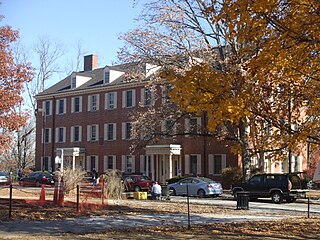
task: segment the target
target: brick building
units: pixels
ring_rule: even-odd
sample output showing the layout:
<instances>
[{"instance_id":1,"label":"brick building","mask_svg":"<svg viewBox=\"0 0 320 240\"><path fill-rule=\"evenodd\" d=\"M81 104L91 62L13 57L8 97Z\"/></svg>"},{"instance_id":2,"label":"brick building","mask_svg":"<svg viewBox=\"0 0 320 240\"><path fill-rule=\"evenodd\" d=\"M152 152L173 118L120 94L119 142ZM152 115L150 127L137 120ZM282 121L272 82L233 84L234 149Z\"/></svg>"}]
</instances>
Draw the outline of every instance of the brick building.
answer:
<instances>
[{"instance_id":1,"label":"brick building","mask_svg":"<svg viewBox=\"0 0 320 240\"><path fill-rule=\"evenodd\" d=\"M84 57L84 71L74 72L69 76L36 96L38 111L36 121L36 169L54 171L58 164L65 166L75 167L80 166L87 171L91 171L94 167L100 174L110 169L117 169L126 173L140 173L145 174L162 183L167 179L179 175L194 175L205 176L215 179L220 179L221 169L227 166L239 166L241 160L235 155L231 153L229 148L222 142L218 142L211 138L198 136L186 136L174 138L166 138L154 145L149 145L137 152L133 153L129 150L132 143L130 136L131 125L128 114L137 111L144 111L152 104L162 104L159 102L153 103L146 86L148 75L157 69L146 64L144 69L146 76L146 81L127 81L126 73L132 66L127 64L123 65L98 67L98 60L96 55L90 55ZM199 126L204 126L204 118L200 117L192 119L185 119L184 124L187 129L192 122Z\"/></svg>"}]
</instances>

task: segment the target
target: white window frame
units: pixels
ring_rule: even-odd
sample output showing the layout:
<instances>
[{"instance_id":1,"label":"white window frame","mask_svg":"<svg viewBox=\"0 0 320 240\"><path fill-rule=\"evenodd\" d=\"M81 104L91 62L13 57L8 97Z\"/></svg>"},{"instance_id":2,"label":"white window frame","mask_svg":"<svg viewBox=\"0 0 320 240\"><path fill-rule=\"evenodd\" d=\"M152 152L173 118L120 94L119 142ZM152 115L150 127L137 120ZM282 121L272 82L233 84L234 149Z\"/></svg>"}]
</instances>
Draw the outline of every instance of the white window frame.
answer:
<instances>
[{"instance_id":1,"label":"white window frame","mask_svg":"<svg viewBox=\"0 0 320 240\"><path fill-rule=\"evenodd\" d=\"M185 174L195 174L200 175L201 173L201 154L186 154L185 157ZM190 170L190 166L191 156L196 156L197 162L197 172L195 173L191 173Z\"/></svg>"},{"instance_id":2,"label":"white window frame","mask_svg":"<svg viewBox=\"0 0 320 240\"><path fill-rule=\"evenodd\" d=\"M133 155L122 155L122 171L126 173L135 173L135 156ZM130 165L129 162L129 161L131 161Z\"/></svg>"},{"instance_id":3,"label":"white window frame","mask_svg":"<svg viewBox=\"0 0 320 240\"><path fill-rule=\"evenodd\" d=\"M45 117L46 116L52 115L52 100L45 100L47 101L43 101L42 105L42 109L44 110ZM47 104L48 103L49 108L48 110L46 104Z\"/></svg>"},{"instance_id":4,"label":"white window frame","mask_svg":"<svg viewBox=\"0 0 320 240\"><path fill-rule=\"evenodd\" d=\"M43 142L47 144L47 143L51 143L51 138L52 138L51 136L52 132L51 128L44 128L46 129L42 129L42 144ZM48 129L48 141L44 141L46 140L46 136L43 134L45 134Z\"/></svg>"},{"instance_id":5,"label":"white window frame","mask_svg":"<svg viewBox=\"0 0 320 240\"><path fill-rule=\"evenodd\" d=\"M97 155L89 155L91 156L87 156L86 166L86 170L89 172L91 172L94 167L96 171L99 172L99 159ZM92 159L94 162L94 165L96 166L92 166ZM94 160L93 159L94 157Z\"/></svg>"},{"instance_id":6,"label":"white window frame","mask_svg":"<svg viewBox=\"0 0 320 240\"><path fill-rule=\"evenodd\" d=\"M215 157L216 156L221 156L221 169L222 171L225 167L226 169L226 154L209 154L208 159L209 174L215 176L219 176L222 174L220 173L216 173L216 170L214 166L215 166L214 161L216 160Z\"/></svg>"},{"instance_id":7,"label":"white window frame","mask_svg":"<svg viewBox=\"0 0 320 240\"><path fill-rule=\"evenodd\" d=\"M142 88L141 91L141 102L140 104L144 107L149 107L153 105L154 101L154 96L153 91L149 88ZM149 93L150 95L150 100L148 97Z\"/></svg>"},{"instance_id":8,"label":"white window frame","mask_svg":"<svg viewBox=\"0 0 320 240\"><path fill-rule=\"evenodd\" d=\"M129 139L128 137L128 124L130 125L131 131L132 129L132 123L130 122L123 122L122 125L122 139L125 140L130 140L132 139L132 135L130 131L130 135L129 133L130 137Z\"/></svg>"},{"instance_id":9,"label":"white window frame","mask_svg":"<svg viewBox=\"0 0 320 240\"><path fill-rule=\"evenodd\" d=\"M57 99L56 102L56 107L57 105L56 109L56 113L57 115L61 115L66 113L66 102L67 102L66 98L61 98L63 99ZM62 112L60 112L61 108L60 110L60 104L62 100L63 102L63 107Z\"/></svg>"},{"instance_id":10,"label":"white window frame","mask_svg":"<svg viewBox=\"0 0 320 240\"><path fill-rule=\"evenodd\" d=\"M82 126L72 126L71 129L71 142L80 142L82 141ZM79 128L79 137L78 135L79 140L77 141L75 139L75 128Z\"/></svg>"},{"instance_id":11,"label":"white window frame","mask_svg":"<svg viewBox=\"0 0 320 240\"><path fill-rule=\"evenodd\" d=\"M71 102L71 112L73 113L77 113L82 112L82 96L76 96L76 97L72 97ZM74 100L77 98L79 99L79 111L76 111L75 107L76 105L75 106L76 101Z\"/></svg>"},{"instance_id":12,"label":"white window frame","mask_svg":"<svg viewBox=\"0 0 320 240\"><path fill-rule=\"evenodd\" d=\"M97 124L93 124L91 125L87 125L87 141L91 142L98 141L99 139L99 125ZM95 134L94 136L92 135Z\"/></svg>"},{"instance_id":13,"label":"white window frame","mask_svg":"<svg viewBox=\"0 0 320 240\"><path fill-rule=\"evenodd\" d=\"M57 127L56 130L55 134L56 134L55 138L55 142L58 143L62 143L66 142L66 127ZM61 133L60 130L62 130L62 136L59 134ZM60 137L62 137L62 141L60 141Z\"/></svg>"},{"instance_id":14,"label":"white window frame","mask_svg":"<svg viewBox=\"0 0 320 240\"><path fill-rule=\"evenodd\" d=\"M190 133L197 134L199 134L201 129L201 117L194 117L190 118L186 118L185 121L185 133L187 133L187 136L190 136ZM195 118L197 123L196 127L196 131L194 133L194 129L190 129L194 126L191 124L191 120L195 120Z\"/></svg>"},{"instance_id":15,"label":"white window frame","mask_svg":"<svg viewBox=\"0 0 320 240\"><path fill-rule=\"evenodd\" d=\"M99 97L101 95L97 94L93 94L88 96L88 111L90 112L94 112L99 110L99 102L100 104Z\"/></svg>"},{"instance_id":16,"label":"white window frame","mask_svg":"<svg viewBox=\"0 0 320 240\"><path fill-rule=\"evenodd\" d=\"M135 107L136 103L135 99L136 99L135 89L132 89L128 90L122 91L122 107L125 108L130 108ZM128 92L132 92L132 100L131 105L129 105L127 104L128 98L127 100L128 94L127 96Z\"/></svg>"},{"instance_id":17,"label":"white window frame","mask_svg":"<svg viewBox=\"0 0 320 240\"><path fill-rule=\"evenodd\" d=\"M111 160L112 158L112 168L110 169L116 169L116 155L105 155L104 158L104 172L105 172L111 168L108 168L110 158Z\"/></svg>"},{"instance_id":18,"label":"white window frame","mask_svg":"<svg viewBox=\"0 0 320 240\"><path fill-rule=\"evenodd\" d=\"M116 123L105 123L104 126L104 140L111 141L117 140L116 139ZM113 129L112 138L109 138L109 127L112 126L113 126Z\"/></svg>"},{"instance_id":19,"label":"white window frame","mask_svg":"<svg viewBox=\"0 0 320 240\"><path fill-rule=\"evenodd\" d=\"M107 92L109 93L105 93L105 109L109 110L116 109L117 107L117 92ZM113 102L111 102L111 96L113 96Z\"/></svg>"}]
</instances>

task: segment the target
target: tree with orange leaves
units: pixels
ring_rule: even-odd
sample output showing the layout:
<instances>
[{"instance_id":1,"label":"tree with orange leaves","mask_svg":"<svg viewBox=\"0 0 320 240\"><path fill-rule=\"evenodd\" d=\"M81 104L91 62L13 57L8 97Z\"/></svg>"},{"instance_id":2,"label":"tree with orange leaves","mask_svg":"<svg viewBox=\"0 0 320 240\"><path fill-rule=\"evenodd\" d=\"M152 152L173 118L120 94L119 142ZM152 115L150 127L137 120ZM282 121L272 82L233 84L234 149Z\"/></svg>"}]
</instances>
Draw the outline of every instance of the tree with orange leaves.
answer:
<instances>
[{"instance_id":1,"label":"tree with orange leaves","mask_svg":"<svg viewBox=\"0 0 320 240\"><path fill-rule=\"evenodd\" d=\"M17 111L17 107L22 104L22 95L25 83L28 83L32 78L32 71L31 66L16 63L11 51L10 44L17 40L18 36L18 32L13 30L10 26L1 26L0 29L0 147L1 151L8 148L10 141L10 133L18 129L25 124L28 115L29 114Z\"/></svg>"},{"instance_id":2,"label":"tree with orange leaves","mask_svg":"<svg viewBox=\"0 0 320 240\"><path fill-rule=\"evenodd\" d=\"M206 111L208 118L208 129L213 133L220 127L218 137L231 140L235 145L235 150L242 154L244 175L250 164L250 158L256 155L273 157L278 156L278 160L291 160L291 149L298 155L302 144L311 139L318 142L320 138L319 105L320 101L319 60L320 45L319 0L157 0L147 3L147 9L140 19L144 21L140 28L128 33L124 38L127 44L120 53L125 60L129 57L133 60L148 62L161 66L165 69L165 78L172 84L171 100L176 103L180 110L199 115ZM180 60L186 57L192 60L185 64ZM286 171L293 171L290 167Z\"/></svg>"}]
</instances>

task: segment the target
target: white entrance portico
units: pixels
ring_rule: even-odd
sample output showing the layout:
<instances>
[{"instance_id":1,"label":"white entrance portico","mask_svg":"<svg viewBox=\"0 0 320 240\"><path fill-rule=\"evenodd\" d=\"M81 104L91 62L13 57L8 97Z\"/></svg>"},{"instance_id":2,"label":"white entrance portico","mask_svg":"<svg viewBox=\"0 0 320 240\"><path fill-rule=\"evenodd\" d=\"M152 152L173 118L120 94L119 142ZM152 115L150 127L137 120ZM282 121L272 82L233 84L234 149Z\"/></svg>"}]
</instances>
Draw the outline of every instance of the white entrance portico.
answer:
<instances>
[{"instance_id":1,"label":"white entrance portico","mask_svg":"<svg viewBox=\"0 0 320 240\"><path fill-rule=\"evenodd\" d=\"M151 157L151 166L149 166L148 161L146 167L147 171L148 173L150 168L152 177L154 181L155 180L159 182L165 184L166 180L178 175L181 175L181 160L180 155L181 149L181 145L175 144L170 144L166 145L146 145L146 155Z\"/></svg>"},{"instance_id":2,"label":"white entrance portico","mask_svg":"<svg viewBox=\"0 0 320 240\"><path fill-rule=\"evenodd\" d=\"M60 164L60 167L62 170L67 167L72 168L73 170L77 167L85 168L84 167L85 160L84 162L85 157L84 152L84 148L75 147L71 148L56 148L55 167L57 168Z\"/></svg>"}]
</instances>

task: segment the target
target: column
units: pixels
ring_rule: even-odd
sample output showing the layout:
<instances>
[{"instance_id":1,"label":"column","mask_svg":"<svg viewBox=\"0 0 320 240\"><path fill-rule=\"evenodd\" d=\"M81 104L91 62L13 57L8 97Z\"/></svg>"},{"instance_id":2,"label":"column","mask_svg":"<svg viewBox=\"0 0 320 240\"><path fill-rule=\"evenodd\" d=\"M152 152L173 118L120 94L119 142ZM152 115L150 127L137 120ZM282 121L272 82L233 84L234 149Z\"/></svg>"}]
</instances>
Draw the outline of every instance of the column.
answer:
<instances>
[{"instance_id":1,"label":"column","mask_svg":"<svg viewBox=\"0 0 320 240\"><path fill-rule=\"evenodd\" d=\"M172 153L170 153L169 156L169 179L173 177L173 168L172 157Z\"/></svg>"}]
</instances>

